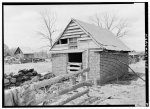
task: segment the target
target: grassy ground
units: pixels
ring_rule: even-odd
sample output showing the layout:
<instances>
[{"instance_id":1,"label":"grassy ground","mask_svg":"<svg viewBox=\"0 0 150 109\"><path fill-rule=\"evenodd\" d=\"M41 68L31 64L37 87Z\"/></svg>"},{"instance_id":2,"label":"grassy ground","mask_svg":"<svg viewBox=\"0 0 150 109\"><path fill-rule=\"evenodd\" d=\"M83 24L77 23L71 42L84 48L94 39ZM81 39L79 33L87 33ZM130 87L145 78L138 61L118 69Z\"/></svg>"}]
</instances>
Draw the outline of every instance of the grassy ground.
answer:
<instances>
[{"instance_id":1,"label":"grassy ground","mask_svg":"<svg viewBox=\"0 0 150 109\"><path fill-rule=\"evenodd\" d=\"M4 73L8 74L12 72L16 73L19 71L17 70L24 69L28 69L33 68L39 73L44 73L48 71L51 71L52 70L51 66L51 62L39 62L37 63L31 63L17 64L10 64L12 65L6 64L4 66Z\"/></svg>"}]
</instances>

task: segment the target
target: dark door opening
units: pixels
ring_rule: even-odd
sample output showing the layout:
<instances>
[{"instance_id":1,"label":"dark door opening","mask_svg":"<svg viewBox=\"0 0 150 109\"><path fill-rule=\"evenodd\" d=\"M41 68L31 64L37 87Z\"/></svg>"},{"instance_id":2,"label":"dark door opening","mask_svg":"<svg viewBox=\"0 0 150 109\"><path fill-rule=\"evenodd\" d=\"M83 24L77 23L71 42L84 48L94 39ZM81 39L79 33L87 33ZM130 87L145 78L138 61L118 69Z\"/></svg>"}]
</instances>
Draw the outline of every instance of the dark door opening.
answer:
<instances>
[{"instance_id":1,"label":"dark door opening","mask_svg":"<svg viewBox=\"0 0 150 109\"><path fill-rule=\"evenodd\" d=\"M68 66L68 71L78 71L82 69L82 53L69 53L68 56L68 63L69 61Z\"/></svg>"},{"instance_id":2,"label":"dark door opening","mask_svg":"<svg viewBox=\"0 0 150 109\"><path fill-rule=\"evenodd\" d=\"M82 63L82 53L69 53L68 56L69 60L67 61L72 62Z\"/></svg>"}]
</instances>

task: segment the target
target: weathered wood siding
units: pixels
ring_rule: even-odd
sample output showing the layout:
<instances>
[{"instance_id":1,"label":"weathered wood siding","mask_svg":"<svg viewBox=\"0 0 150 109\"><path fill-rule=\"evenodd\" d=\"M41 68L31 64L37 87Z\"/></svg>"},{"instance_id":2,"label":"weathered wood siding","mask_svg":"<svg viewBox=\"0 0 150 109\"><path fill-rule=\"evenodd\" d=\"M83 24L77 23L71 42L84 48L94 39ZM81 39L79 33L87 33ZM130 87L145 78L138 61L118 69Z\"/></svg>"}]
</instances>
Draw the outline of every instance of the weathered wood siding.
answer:
<instances>
[{"instance_id":1,"label":"weathered wood siding","mask_svg":"<svg viewBox=\"0 0 150 109\"><path fill-rule=\"evenodd\" d=\"M68 45L69 44L62 44L60 45L53 45L55 46L51 49L54 50L64 50L69 48Z\"/></svg>"},{"instance_id":2,"label":"weathered wood siding","mask_svg":"<svg viewBox=\"0 0 150 109\"><path fill-rule=\"evenodd\" d=\"M67 72L67 66L68 58L68 54L62 53L58 53L60 54L52 54L52 72L57 75L66 74Z\"/></svg>"},{"instance_id":3,"label":"weathered wood siding","mask_svg":"<svg viewBox=\"0 0 150 109\"><path fill-rule=\"evenodd\" d=\"M121 63L114 59L116 59L120 60L120 61L125 63L128 64L128 54L126 53L112 54L114 53L106 53L102 52L101 54L100 52L100 83L104 83L110 80L116 79L117 81L117 76L119 77L123 75L128 72L128 67L125 65Z\"/></svg>"},{"instance_id":4,"label":"weathered wood siding","mask_svg":"<svg viewBox=\"0 0 150 109\"><path fill-rule=\"evenodd\" d=\"M82 66L84 70L86 67L86 62L87 64L86 57L87 59L86 51L82 52Z\"/></svg>"},{"instance_id":5,"label":"weathered wood siding","mask_svg":"<svg viewBox=\"0 0 150 109\"><path fill-rule=\"evenodd\" d=\"M77 49L81 49L92 48L98 48L98 47L93 41L80 27L81 26L79 26L74 22L72 21L65 30L60 39L73 38L77 37ZM67 44L55 44L52 49L53 50L62 50L69 49L69 45Z\"/></svg>"},{"instance_id":6,"label":"weathered wood siding","mask_svg":"<svg viewBox=\"0 0 150 109\"><path fill-rule=\"evenodd\" d=\"M90 40L79 40L78 43L78 48L80 49L93 48L98 48L98 46L94 43L92 39ZM79 39L80 39L80 38L79 37Z\"/></svg>"}]
</instances>

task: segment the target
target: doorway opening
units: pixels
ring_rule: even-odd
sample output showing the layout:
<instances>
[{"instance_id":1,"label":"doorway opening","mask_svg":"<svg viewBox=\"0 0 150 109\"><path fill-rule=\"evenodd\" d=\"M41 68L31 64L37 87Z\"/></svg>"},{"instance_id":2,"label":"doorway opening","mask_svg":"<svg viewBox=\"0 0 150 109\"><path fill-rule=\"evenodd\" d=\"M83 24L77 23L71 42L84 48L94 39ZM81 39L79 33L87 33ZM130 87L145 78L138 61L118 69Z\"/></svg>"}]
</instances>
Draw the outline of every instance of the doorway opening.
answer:
<instances>
[{"instance_id":1,"label":"doorway opening","mask_svg":"<svg viewBox=\"0 0 150 109\"><path fill-rule=\"evenodd\" d=\"M82 63L82 53L70 53L68 54L69 62Z\"/></svg>"},{"instance_id":2,"label":"doorway opening","mask_svg":"<svg viewBox=\"0 0 150 109\"><path fill-rule=\"evenodd\" d=\"M69 65L68 63L69 69L71 71L76 71L81 70L82 66L82 53L69 53L68 56L68 61Z\"/></svg>"}]
</instances>

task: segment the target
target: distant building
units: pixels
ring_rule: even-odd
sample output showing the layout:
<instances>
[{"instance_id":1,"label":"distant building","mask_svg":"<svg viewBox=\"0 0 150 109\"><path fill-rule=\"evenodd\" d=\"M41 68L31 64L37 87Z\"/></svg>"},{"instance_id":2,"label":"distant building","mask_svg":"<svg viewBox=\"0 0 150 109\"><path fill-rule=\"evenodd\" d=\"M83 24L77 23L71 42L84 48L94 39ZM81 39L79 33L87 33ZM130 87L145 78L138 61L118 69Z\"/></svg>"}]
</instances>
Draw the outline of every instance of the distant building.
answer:
<instances>
[{"instance_id":1,"label":"distant building","mask_svg":"<svg viewBox=\"0 0 150 109\"><path fill-rule=\"evenodd\" d=\"M129 61L130 65L132 63L140 62L138 61L143 60L145 59L145 52L141 52L131 51L133 52L129 52Z\"/></svg>"},{"instance_id":2,"label":"distant building","mask_svg":"<svg viewBox=\"0 0 150 109\"><path fill-rule=\"evenodd\" d=\"M23 47L21 48L19 47L15 50L14 55L21 58L30 59L34 58L34 51L32 49Z\"/></svg>"},{"instance_id":3,"label":"distant building","mask_svg":"<svg viewBox=\"0 0 150 109\"><path fill-rule=\"evenodd\" d=\"M57 75L68 73L71 73L72 71L76 71L79 69L83 69L89 67L90 71L88 77L90 79L95 79L100 83L104 83L110 80L115 79L123 75L128 72L128 68L126 65L122 64L125 63L128 65L128 52L131 50L120 40L111 32L107 30L94 25L83 22L78 20L72 19L69 23L65 29L53 45L50 51L52 55L52 72ZM122 63L121 63L119 61L124 62Z\"/></svg>"}]
</instances>

